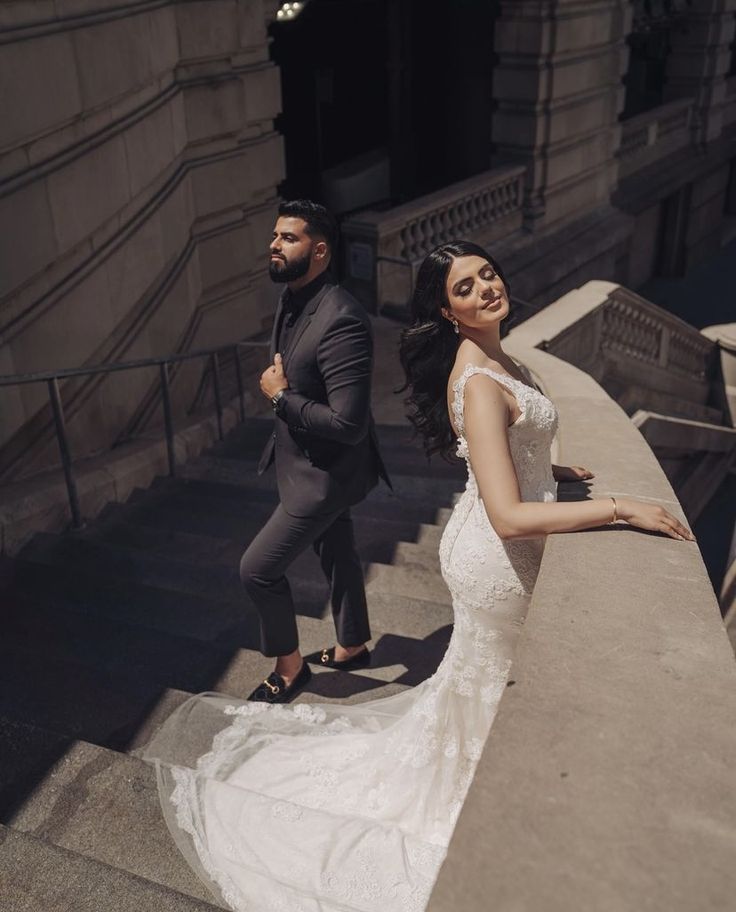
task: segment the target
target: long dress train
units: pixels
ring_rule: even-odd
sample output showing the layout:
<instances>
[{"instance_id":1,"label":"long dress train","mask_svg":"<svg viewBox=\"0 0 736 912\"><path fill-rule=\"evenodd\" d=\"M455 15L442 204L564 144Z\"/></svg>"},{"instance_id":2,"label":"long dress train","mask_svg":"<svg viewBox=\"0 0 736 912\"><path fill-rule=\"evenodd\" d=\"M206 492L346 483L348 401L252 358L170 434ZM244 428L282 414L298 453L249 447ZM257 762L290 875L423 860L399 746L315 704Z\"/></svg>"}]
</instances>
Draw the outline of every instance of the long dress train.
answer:
<instances>
[{"instance_id":1,"label":"long dress train","mask_svg":"<svg viewBox=\"0 0 736 912\"><path fill-rule=\"evenodd\" d=\"M419 912L426 906L507 679L515 637L526 612L542 556L543 540L501 541L490 525L468 460L468 482L451 515L440 543L440 567L453 599L454 627L448 649L435 674L413 689L386 698L355 705L325 704L265 705L210 693L193 697L175 711L140 754L157 768L162 807L173 836L196 873L220 900L238 912ZM459 434L457 454L469 460L463 422L464 389L470 376L486 373L514 393L522 414L509 430L511 451L524 501L551 501L556 497L549 450L558 419L553 404L525 383L469 364L454 386L453 413Z\"/></svg>"}]
</instances>

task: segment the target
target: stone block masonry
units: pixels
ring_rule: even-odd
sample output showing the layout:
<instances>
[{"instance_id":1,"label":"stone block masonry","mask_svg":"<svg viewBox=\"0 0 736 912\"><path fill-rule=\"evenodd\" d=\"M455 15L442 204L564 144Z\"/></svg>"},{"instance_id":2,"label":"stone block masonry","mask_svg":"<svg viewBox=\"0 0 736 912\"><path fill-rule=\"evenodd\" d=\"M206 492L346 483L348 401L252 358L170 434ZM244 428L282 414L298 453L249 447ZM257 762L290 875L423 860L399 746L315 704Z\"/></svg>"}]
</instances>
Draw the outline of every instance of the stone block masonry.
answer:
<instances>
[{"instance_id":1,"label":"stone block masonry","mask_svg":"<svg viewBox=\"0 0 736 912\"><path fill-rule=\"evenodd\" d=\"M102 0L93 4L13 4L2 11L0 42L0 227L4 241L0 255L0 366L5 374L129 359L227 343L260 332L274 296L261 259L284 170L282 142L273 124L280 109L280 73L269 61L266 27L271 5L254 0L178 3L158 1L121 4ZM148 383L119 384L100 376L94 383L61 385L75 457L84 456L110 446L138 409ZM46 399L37 389L19 395L7 388L0 395L0 477L7 481L51 465L57 460ZM175 410L185 408L193 385L182 374L172 387Z\"/></svg>"}]
</instances>

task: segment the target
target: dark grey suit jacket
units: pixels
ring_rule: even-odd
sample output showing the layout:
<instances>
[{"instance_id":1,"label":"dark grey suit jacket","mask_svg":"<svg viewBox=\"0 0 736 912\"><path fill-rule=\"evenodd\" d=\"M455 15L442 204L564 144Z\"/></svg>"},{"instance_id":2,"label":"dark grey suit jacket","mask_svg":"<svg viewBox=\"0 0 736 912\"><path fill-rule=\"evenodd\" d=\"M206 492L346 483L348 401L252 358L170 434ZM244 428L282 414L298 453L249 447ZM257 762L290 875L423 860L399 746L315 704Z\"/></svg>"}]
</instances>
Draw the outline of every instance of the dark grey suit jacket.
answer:
<instances>
[{"instance_id":1,"label":"dark grey suit jacket","mask_svg":"<svg viewBox=\"0 0 736 912\"><path fill-rule=\"evenodd\" d=\"M306 305L294 328L287 350L281 353L289 387L278 405L274 433L265 448L259 466L259 475L275 460L280 499L285 511L296 516L318 515L346 508L362 500L381 476L391 486L379 452L370 405L371 374L373 346L370 322L364 308L346 291L329 280ZM283 293L275 315L271 344L271 362L275 354L283 310Z\"/></svg>"}]
</instances>

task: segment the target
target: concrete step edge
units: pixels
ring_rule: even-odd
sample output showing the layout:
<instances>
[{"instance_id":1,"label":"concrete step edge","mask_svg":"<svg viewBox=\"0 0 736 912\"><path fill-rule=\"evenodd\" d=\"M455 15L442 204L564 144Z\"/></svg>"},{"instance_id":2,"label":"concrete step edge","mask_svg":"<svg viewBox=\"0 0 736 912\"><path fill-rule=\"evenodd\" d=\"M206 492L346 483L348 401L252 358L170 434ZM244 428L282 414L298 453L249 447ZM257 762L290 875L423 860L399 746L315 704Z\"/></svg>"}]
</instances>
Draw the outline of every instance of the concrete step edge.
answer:
<instances>
[{"instance_id":1,"label":"concrete step edge","mask_svg":"<svg viewBox=\"0 0 736 912\"><path fill-rule=\"evenodd\" d=\"M45 840L0 825L0 869L4 869L4 876L0 877L0 905L11 912L42 912L73 909L77 912L138 912L155 908L157 912L209 912L222 908L212 902L194 898L120 869L54 845Z\"/></svg>"},{"instance_id":2,"label":"concrete step edge","mask_svg":"<svg viewBox=\"0 0 736 912\"><path fill-rule=\"evenodd\" d=\"M154 768L137 757L81 740L75 740L48 770L33 791L6 822L10 828L68 851L201 901L209 902L212 898L176 850L161 813Z\"/></svg>"}]
</instances>

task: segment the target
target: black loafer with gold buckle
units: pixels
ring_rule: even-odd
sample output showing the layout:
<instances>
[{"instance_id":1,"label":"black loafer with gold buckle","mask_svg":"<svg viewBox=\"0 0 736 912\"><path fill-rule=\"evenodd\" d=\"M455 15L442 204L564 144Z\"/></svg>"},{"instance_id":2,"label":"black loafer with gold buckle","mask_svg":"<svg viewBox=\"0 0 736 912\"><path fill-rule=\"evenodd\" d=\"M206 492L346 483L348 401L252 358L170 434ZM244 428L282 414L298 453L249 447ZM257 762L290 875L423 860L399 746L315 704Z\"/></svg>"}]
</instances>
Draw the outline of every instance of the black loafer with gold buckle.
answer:
<instances>
[{"instance_id":1,"label":"black loafer with gold buckle","mask_svg":"<svg viewBox=\"0 0 736 912\"><path fill-rule=\"evenodd\" d=\"M322 649L321 653L316 653L307 657L307 661L317 665L328 668L347 671L368 666L370 663L370 650L366 647L348 659L340 661L335 661L335 646Z\"/></svg>"},{"instance_id":2,"label":"black loafer with gold buckle","mask_svg":"<svg viewBox=\"0 0 736 912\"><path fill-rule=\"evenodd\" d=\"M290 685L286 685L281 675L273 672L247 697L248 701L266 702L272 704L289 702L310 680L312 675L311 670L305 660L301 669Z\"/></svg>"}]
</instances>

